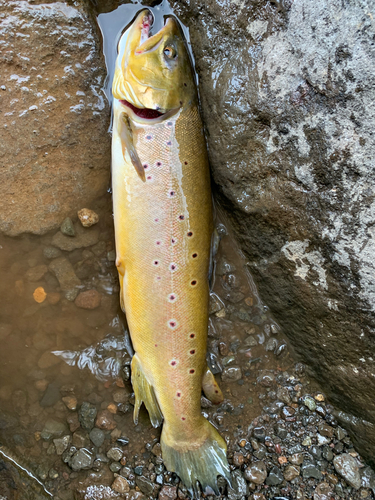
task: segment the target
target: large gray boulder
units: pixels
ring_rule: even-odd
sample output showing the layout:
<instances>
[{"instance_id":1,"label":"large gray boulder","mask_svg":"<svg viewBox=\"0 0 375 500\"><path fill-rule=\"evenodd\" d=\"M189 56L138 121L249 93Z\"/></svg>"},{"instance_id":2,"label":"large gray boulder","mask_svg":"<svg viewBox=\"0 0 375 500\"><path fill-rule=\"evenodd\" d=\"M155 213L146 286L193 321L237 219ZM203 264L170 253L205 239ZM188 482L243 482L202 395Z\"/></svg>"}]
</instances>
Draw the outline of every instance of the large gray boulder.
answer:
<instances>
[{"instance_id":1,"label":"large gray boulder","mask_svg":"<svg viewBox=\"0 0 375 500\"><path fill-rule=\"evenodd\" d=\"M372 459L375 442L375 364L374 360L375 264L375 140L375 12L372 2L331 0L224 2L198 0L194 2L174 2L173 6L190 30L200 83L201 98L213 176L219 197L231 219L262 297L299 353L340 411L339 416L351 430L353 438L363 454Z\"/></svg>"},{"instance_id":2,"label":"large gray boulder","mask_svg":"<svg viewBox=\"0 0 375 500\"><path fill-rule=\"evenodd\" d=\"M41 234L59 225L63 220L105 192L108 187L110 158L110 137L107 131L109 123L109 108L102 93L105 71L95 28L83 11L60 2L41 5L15 0L0 0L0 105L1 111L0 144L0 231L13 236L26 231Z\"/></svg>"}]
</instances>

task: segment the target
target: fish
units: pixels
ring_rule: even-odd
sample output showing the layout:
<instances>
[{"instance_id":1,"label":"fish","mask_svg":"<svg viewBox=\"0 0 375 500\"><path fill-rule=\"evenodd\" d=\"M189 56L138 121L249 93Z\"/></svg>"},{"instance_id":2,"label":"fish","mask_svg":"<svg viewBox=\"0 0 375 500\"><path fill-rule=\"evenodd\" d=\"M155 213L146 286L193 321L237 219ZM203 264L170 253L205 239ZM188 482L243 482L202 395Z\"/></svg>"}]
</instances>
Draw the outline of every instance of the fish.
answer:
<instances>
[{"instance_id":1,"label":"fish","mask_svg":"<svg viewBox=\"0 0 375 500\"><path fill-rule=\"evenodd\" d=\"M209 271L213 221L208 158L194 75L190 58L179 23L173 16L168 17L160 30L152 35L153 16L149 9L140 11L129 29L119 42L113 83L112 184L117 269L120 283L120 303L126 315L134 351L131 366L131 379L135 395L134 422L137 423L140 406L144 403L154 427L162 426L160 442L164 464L169 471L176 472L192 496L199 497L199 484L203 491L219 494L216 478L220 475L230 482L226 443L217 430L201 413L201 389L212 402L221 403L223 395L206 361L209 299Z\"/></svg>"}]
</instances>

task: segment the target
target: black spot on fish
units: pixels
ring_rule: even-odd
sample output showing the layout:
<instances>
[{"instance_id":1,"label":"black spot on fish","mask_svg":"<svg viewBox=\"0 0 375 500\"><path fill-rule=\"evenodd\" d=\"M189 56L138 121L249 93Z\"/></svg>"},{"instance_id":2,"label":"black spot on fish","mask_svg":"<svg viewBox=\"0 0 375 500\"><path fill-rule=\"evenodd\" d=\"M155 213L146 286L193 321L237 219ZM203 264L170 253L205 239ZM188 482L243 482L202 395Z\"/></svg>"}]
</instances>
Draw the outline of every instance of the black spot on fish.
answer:
<instances>
[{"instance_id":1,"label":"black spot on fish","mask_svg":"<svg viewBox=\"0 0 375 500\"><path fill-rule=\"evenodd\" d=\"M193 253L192 256L192 258L196 258L197 257L197 253Z\"/></svg>"},{"instance_id":2,"label":"black spot on fish","mask_svg":"<svg viewBox=\"0 0 375 500\"><path fill-rule=\"evenodd\" d=\"M180 220L184 220L185 216L184 218L184 215L180 215L179 218Z\"/></svg>"},{"instance_id":3,"label":"black spot on fish","mask_svg":"<svg viewBox=\"0 0 375 500\"><path fill-rule=\"evenodd\" d=\"M194 286L195 286L197 282L198 281L194 280L192 282L191 280L191 285Z\"/></svg>"},{"instance_id":4,"label":"black spot on fish","mask_svg":"<svg viewBox=\"0 0 375 500\"><path fill-rule=\"evenodd\" d=\"M188 237L192 237L193 236L193 232L191 231L190 230L187 234Z\"/></svg>"}]
</instances>

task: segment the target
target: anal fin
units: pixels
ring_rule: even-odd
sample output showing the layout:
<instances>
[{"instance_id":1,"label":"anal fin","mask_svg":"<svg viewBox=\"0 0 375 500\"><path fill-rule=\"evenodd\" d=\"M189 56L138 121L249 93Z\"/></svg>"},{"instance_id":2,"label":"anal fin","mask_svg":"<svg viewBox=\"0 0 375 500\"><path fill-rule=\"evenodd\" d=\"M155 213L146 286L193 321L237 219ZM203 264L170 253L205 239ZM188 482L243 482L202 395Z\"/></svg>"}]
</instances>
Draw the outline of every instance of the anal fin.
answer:
<instances>
[{"instance_id":1,"label":"anal fin","mask_svg":"<svg viewBox=\"0 0 375 500\"><path fill-rule=\"evenodd\" d=\"M216 381L214 376L210 369L207 366L203 376L202 384L202 388L205 395L212 403L217 404L221 403L224 399L222 392L219 386Z\"/></svg>"},{"instance_id":2,"label":"anal fin","mask_svg":"<svg viewBox=\"0 0 375 500\"><path fill-rule=\"evenodd\" d=\"M151 423L154 427L158 427L162 424L163 417L158 404L154 390L144 374L141 363L136 353L132 358L131 369L132 374L131 377L132 385L135 393L134 422L136 425L138 422L139 411L143 401L148 411Z\"/></svg>"}]
</instances>

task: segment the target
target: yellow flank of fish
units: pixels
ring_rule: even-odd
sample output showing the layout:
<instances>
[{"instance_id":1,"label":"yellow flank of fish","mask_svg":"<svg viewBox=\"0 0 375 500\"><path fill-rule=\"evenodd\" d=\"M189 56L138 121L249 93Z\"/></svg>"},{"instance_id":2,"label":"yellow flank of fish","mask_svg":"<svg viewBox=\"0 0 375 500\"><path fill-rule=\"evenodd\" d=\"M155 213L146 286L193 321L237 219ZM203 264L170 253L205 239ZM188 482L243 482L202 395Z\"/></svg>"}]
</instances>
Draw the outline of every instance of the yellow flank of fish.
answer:
<instances>
[{"instance_id":1,"label":"yellow flank of fish","mask_svg":"<svg viewBox=\"0 0 375 500\"><path fill-rule=\"evenodd\" d=\"M140 405L144 402L154 426L163 425L161 440L162 453L166 467L179 475L191 493L197 495L197 480L205 490L208 486L218 493L216 479L219 474L229 479L225 442L213 426L202 416L200 404L202 385L207 396L216 403L222 401L222 394L206 364L209 289L208 280L211 238L213 229L209 170L204 136L190 61L177 21L170 17L160 32L150 37L151 13L145 10L140 12L129 31L120 41L118 58L113 86L114 110L112 153L112 181L117 260L121 289L121 304L125 310L135 353L132 362L132 382L136 398L134 418L136 422Z\"/></svg>"}]
</instances>

